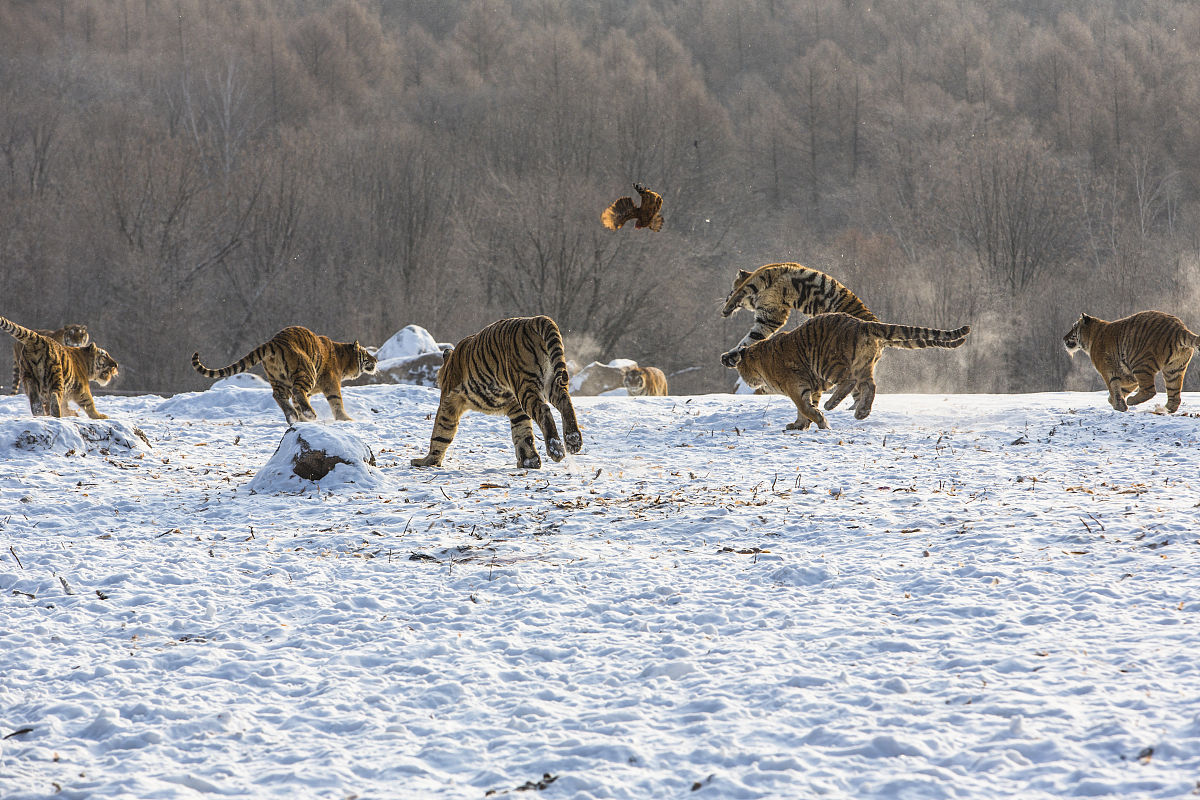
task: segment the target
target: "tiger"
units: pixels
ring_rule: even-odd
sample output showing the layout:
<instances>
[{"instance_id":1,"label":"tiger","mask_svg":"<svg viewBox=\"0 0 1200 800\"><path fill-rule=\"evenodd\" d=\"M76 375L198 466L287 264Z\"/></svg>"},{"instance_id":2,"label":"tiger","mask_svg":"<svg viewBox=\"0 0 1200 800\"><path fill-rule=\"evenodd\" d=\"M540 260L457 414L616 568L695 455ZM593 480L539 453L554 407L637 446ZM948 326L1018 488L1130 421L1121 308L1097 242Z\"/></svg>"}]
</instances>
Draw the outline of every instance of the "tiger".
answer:
<instances>
[{"instance_id":1,"label":"tiger","mask_svg":"<svg viewBox=\"0 0 1200 800\"><path fill-rule=\"evenodd\" d=\"M655 367L631 367L624 372L623 379L623 384L630 396L668 396L668 386L667 379L662 370Z\"/></svg>"},{"instance_id":2,"label":"tiger","mask_svg":"<svg viewBox=\"0 0 1200 800\"><path fill-rule=\"evenodd\" d=\"M118 373L118 364L107 352L93 343L80 347L64 345L49 337L0 317L0 329L12 335L22 346L19 379L28 395L32 414L36 416L73 416L74 412L68 406L72 400L93 419L109 418L97 410L90 389L89 380L106 386Z\"/></svg>"},{"instance_id":3,"label":"tiger","mask_svg":"<svg viewBox=\"0 0 1200 800\"><path fill-rule=\"evenodd\" d=\"M90 337L86 325L73 323L56 330L36 329L35 332L67 346L76 347L86 346L90 341ZM20 341L14 341L13 348L13 376L11 394L17 394L21 392L20 370L23 345Z\"/></svg>"},{"instance_id":4,"label":"tiger","mask_svg":"<svg viewBox=\"0 0 1200 800\"><path fill-rule=\"evenodd\" d=\"M547 315L500 320L465 338L443 353L444 360L438 375L438 384L441 394L428 453L425 457L410 460L414 467L440 466L457 430L460 418L469 409L492 415L506 414L509 419L518 468L540 469L541 460L534 443L533 420L540 427L548 456L556 462L562 460L566 452L579 453L582 447L582 436L568 390L568 376L561 334L557 324ZM551 404L561 413L564 437L560 438L551 408Z\"/></svg>"},{"instance_id":5,"label":"tiger","mask_svg":"<svg viewBox=\"0 0 1200 800\"><path fill-rule=\"evenodd\" d=\"M741 308L755 311L755 324L734 349L768 338L786 323L793 309L810 316L833 312L843 312L867 321L879 320L853 292L828 274L794 263L775 263L765 265L752 272L739 270L722 311L722 317L728 317Z\"/></svg>"},{"instance_id":6,"label":"tiger","mask_svg":"<svg viewBox=\"0 0 1200 800\"><path fill-rule=\"evenodd\" d=\"M1129 406L1142 403L1156 396L1155 374L1162 372L1168 398L1165 409L1172 414L1180 407L1182 383L1194 351L1200 344L1200 335L1192 333L1178 317L1150 309L1110 322L1083 313L1063 339L1067 352L1072 355L1079 351L1086 351L1109 391L1109 403L1116 411L1125 412ZM1139 391L1128 397L1135 387Z\"/></svg>"},{"instance_id":7,"label":"tiger","mask_svg":"<svg viewBox=\"0 0 1200 800\"><path fill-rule=\"evenodd\" d=\"M824 408L833 409L851 392L855 398L855 418L860 420L869 416L875 395L874 367L886 347L915 349L929 347L955 348L961 346L970 332L970 326L949 330L897 325L862 320L845 313L837 312L811 317L792 331L748 345L743 345L722 356L723 366L736 369L744 381L752 387L762 386L788 396L798 408L797 419L786 426L787 430L806 430L814 421L821 430L829 427L826 418L817 407L822 392L835 388Z\"/></svg>"},{"instance_id":8,"label":"tiger","mask_svg":"<svg viewBox=\"0 0 1200 800\"><path fill-rule=\"evenodd\" d=\"M275 399L289 425L299 421L311 421L318 418L308 399L314 391L322 391L337 421L353 421L344 409L341 388L342 381L355 378L362 374L374 374L377 366L377 358L356 340L352 343L337 342L325 336L316 334L302 326L289 326L236 362L220 369L210 369L201 362L198 351L192 354L191 363L196 372L210 378L223 378L246 371L261 362Z\"/></svg>"}]
</instances>

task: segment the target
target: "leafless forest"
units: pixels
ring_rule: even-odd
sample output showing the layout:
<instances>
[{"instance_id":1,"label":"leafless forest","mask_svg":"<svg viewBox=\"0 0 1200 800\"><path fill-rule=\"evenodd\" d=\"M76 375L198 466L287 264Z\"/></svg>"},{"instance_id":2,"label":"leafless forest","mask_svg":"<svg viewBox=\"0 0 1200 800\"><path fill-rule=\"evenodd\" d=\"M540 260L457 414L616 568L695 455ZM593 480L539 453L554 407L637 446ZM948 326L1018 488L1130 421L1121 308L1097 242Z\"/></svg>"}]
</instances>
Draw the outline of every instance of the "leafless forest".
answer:
<instances>
[{"instance_id":1,"label":"leafless forest","mask_svg":"<svg viewBox=\"0 0 1200 800\"><path fill-rule=\"evenodd\" d=\"M1200 5L1186 0L886 0L470 0L3 0L0 4L0 314L35 328L81 320L123 365L122 389L169 392L204 386L188 363L194 349L212 363L230 362L287 324L302 324L335 338L375 344L412 322L451 342L502 316L547 313L560 322L576 359L627 357L674 372L673 392L727 391L735 379L717 357L750 327L746 311L724 321L718 312L735 271L785 259L827 271L853 289L884 320L941 327L976 326L971 342L953 355L892 354L880 365L881 390L1018 391L1098 388L1088 364L1069 362L1060 340L1081 310L1110 319L1149 307L1170 311L1200 331ZM665 229L606 231L598 214L637 180L664 194Z\"/></svg>"}]
</instances>

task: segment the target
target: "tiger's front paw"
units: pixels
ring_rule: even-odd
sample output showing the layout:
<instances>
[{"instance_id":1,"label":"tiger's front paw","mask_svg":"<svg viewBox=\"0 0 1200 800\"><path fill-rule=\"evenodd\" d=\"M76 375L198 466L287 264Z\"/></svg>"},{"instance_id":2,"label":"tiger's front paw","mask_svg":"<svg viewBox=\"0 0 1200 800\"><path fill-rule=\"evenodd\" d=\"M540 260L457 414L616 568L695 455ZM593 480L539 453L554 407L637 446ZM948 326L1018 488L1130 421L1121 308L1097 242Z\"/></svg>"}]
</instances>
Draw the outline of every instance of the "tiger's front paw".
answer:
<instances>
[{"instance_id":1,"label":"tiger's front paw","mask_svg":"<svg viewBox=\"0 0 1200 800\"><path fill-rule=\"evenodd\" d=\"M556 462L561 461L565 456L565 452L563 443L560 439L552 438L546 441L546 450L551 459Z\"/></svg>"},{"instance_id":2,"label":"tiger's front paw","mask_svg":"<svg viewBox=\"0 0 1200 800\"><path fill-rule=\"evenodd\" d=\"M531 458L524 458L519 461L519 467L526 469L540 469L542 465L540 458L535 456Z\"/></svg>"},{"instance_id":3,"label":"tiger's front paw","mask_svg":"<svg viewBox=\"0 0 1200 800\"><path fill-rule=\"evenodd\" d=\"M805 419L802 421L795 421L786 425L785 430L807 430L811 424L811 420Z\"/></svg>"},{"instance_id":4,"label":"tiger's front paw","mask_svg":"<svg viewBox=\"0 0 1200 800\"><path fill-rule=\"evenodd\" d=\"M574 455L580 452L582 448L582 436L579 431L567 433L565 436L566 450Z\"/></svg>"}]
</instances>

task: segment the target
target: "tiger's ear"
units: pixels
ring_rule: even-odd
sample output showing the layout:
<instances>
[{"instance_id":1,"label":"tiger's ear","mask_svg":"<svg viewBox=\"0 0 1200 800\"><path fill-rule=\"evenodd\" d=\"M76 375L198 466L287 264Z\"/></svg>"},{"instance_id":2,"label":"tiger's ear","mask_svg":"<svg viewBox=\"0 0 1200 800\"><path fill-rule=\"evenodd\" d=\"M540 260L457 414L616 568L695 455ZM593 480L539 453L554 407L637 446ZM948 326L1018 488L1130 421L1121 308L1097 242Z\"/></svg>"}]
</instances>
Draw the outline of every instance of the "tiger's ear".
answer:
<instances>
[{"instance_id":1,"label":"tiger's ear","mask_svg":"<svg viewBox=\"0 0 1200 800\"><path fill-rule=\"evenodd\" d=\"M355 339L353 343L353 345L356 349L360 347L359 340Z\"/></svg>"},{"instance_id":2,"label":"tiger's ear","mask_svg":"<svg viewBox=\"0 0 1200 800\"><path fill-rule=\"evenodd\" d=\"M1091 322L1095 320L1095 318L1085 313L1081 313L1080 317L1080 321L1085 322Z\"/></svg>"},{"instance_id":3,"label":"tiger's ear","mask_svg":"<svg viewBox=\"0 0 1200 800\"><path fill-rule=\"evenodd\" d=\"M454 351L454 347L448 347L442 351L442 356L444 363Z\"/></svg>"},{"instance_id":4,"label":"tiger's ear","mask_svg":"<svg viewBox=\"0 0 1200 800\"><path fill-rule=\"evenodd\" d=\"M743 281L753 273L745 270L739 270L737 276L737 282Z\"/></svg>"}]
</instances>

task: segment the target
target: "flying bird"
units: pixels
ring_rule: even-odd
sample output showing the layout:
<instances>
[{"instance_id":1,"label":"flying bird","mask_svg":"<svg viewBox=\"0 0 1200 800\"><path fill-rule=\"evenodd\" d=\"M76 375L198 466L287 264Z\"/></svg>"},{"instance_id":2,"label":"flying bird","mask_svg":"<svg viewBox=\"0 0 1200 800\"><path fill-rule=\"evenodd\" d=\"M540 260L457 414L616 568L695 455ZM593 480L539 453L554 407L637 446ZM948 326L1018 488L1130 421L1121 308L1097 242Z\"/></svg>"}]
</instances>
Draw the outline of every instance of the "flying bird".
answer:
<instances>
[{"instance_id":1,"label":"flying bird","mask_svg":"<svg viewBox=\"0 0 1200 800\"><path fill-rule=\"evenodd\" d=\"M617 230L630 220L636 220L635 228L649 228L653 231L659 231L662 227L664 220L659 212L662 205L662 197L655 192L639 184L634 184L634 189L641 197L640 207L634 205L633 200L628 196L619 198L601 214L602 225L611 230Z\"/></svg>"}]
</instances>

